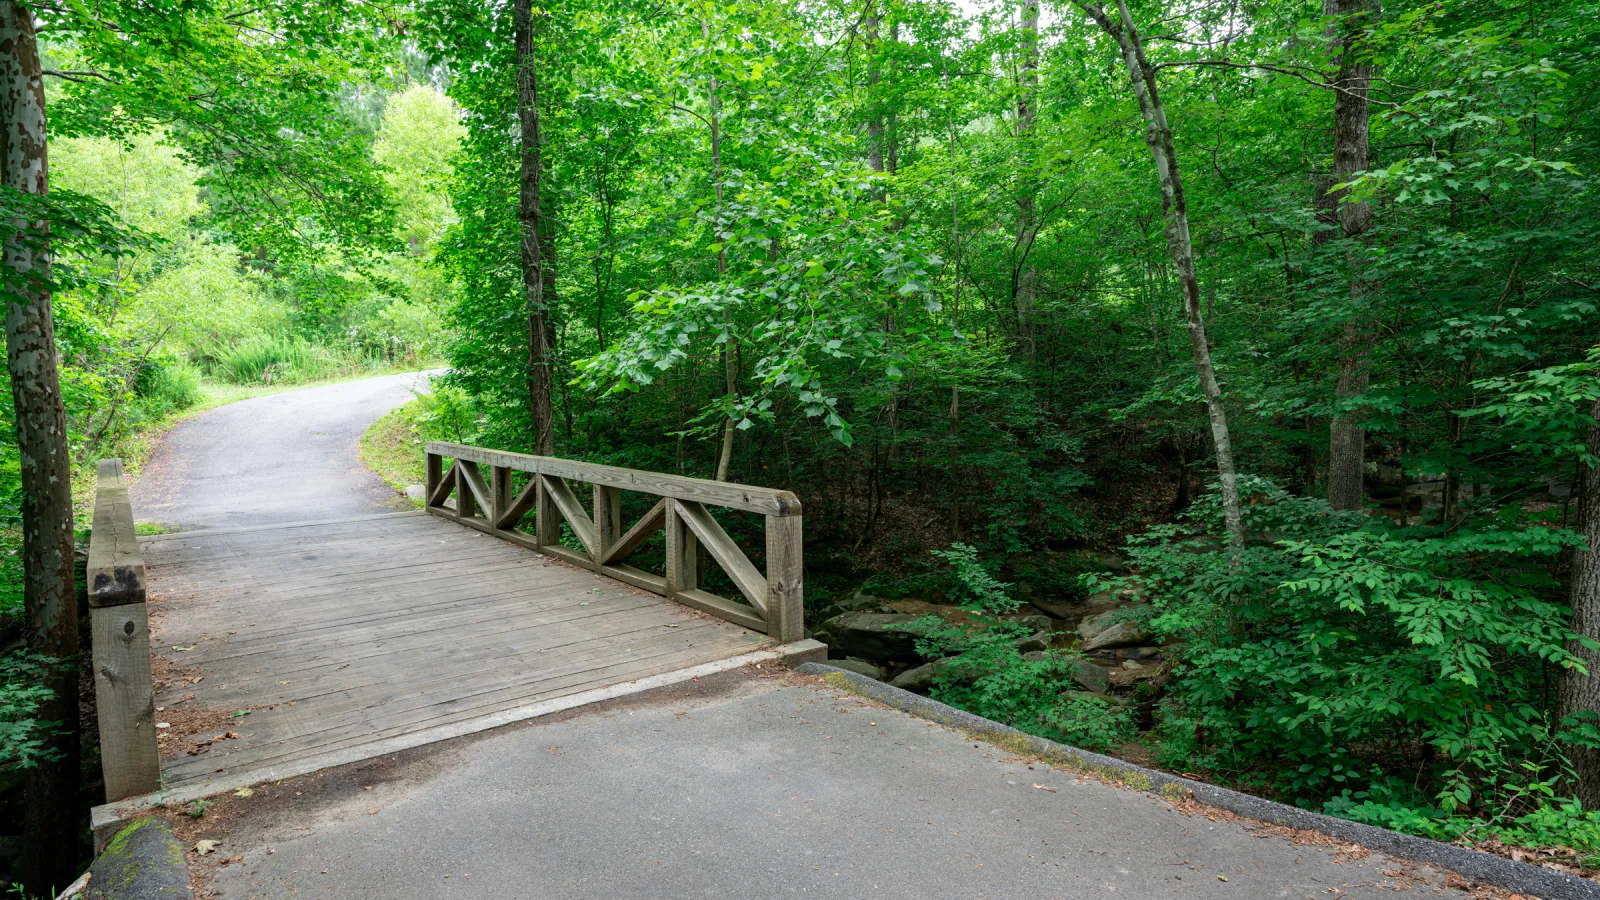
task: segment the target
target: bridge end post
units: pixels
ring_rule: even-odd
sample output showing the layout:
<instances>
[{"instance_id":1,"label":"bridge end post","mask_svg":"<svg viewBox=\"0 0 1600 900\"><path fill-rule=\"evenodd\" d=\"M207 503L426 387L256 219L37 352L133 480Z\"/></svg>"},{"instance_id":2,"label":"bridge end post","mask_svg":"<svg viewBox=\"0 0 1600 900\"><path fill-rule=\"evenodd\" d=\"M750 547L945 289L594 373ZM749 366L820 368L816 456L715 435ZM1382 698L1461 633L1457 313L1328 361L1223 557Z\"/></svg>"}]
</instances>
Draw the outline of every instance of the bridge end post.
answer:
<instances>
[{"instance_id":1,"label":"bridge end post","mask_svg":"<svg viewBox=\"0 0 1600 900\"><path fill-rule=\"evenodd\" d=\"M766 516L767 611L768 635L781 642L790 643L804 638L803 603L802 515Z\"/></svg>"},{"instance_id":2,"label":"bridge end post","mask_svg":"<svg viewBox=\"0 0 1600 900\"><path fill-rule=\"evenodd\" d=\"M103 776L108 803L156 791L160 785L160 766L156 736L144 562L137 542L132 511L118 458L99 462L93 525L87 566L88 596L91 618L92 652Z\"/></svg>"}]
</instances>

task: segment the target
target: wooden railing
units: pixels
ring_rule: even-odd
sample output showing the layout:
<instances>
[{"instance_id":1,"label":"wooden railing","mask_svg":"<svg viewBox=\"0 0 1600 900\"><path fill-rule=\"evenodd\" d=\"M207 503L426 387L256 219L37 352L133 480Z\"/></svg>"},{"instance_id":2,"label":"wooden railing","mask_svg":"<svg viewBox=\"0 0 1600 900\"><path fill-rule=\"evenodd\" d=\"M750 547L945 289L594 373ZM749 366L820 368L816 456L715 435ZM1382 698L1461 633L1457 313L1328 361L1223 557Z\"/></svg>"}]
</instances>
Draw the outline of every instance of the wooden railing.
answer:
<instances>
[{"instance_id":1,"label":"wooden railing","mask_svg":"<svg viewBox=\"0 0 1600 900\"><path fill-rule=\"evenodd\" d=\"M119 459L106 459L99 462L93 524L87 563L88 601L91 617L92 651L102 766L107 802L158 791L160 775L155 723L144 564L136 537L134 519Z\"/></svg>"},{"instance_id":2,"label":"wooden railing","mask_svg":"<svg viewBox=\"0 0 1600 900\"><path fill-rule=\"evenodd\" d=\"M432 512L767 634L784 643L803 639L802 509L798 498L790 492L432 441L427 444L426 507ZM708 506L756 513L765 516L766 573L759 571L711 513ZM746 603L703 591L699 569L702 550L721 567ZM625 561L658 531L665 530L665 575L655 575ZM639 520L624 530L620 495L627 490L659 498ZM587 510L568 481L592 485L592 502ZM563 520L584 549L565 546L560 539ZM532 514L531 531L518 527ZM519 485L516 472L529 476ZM454 509L445 503L454 494Z\"/></svg>"}]
</instances>

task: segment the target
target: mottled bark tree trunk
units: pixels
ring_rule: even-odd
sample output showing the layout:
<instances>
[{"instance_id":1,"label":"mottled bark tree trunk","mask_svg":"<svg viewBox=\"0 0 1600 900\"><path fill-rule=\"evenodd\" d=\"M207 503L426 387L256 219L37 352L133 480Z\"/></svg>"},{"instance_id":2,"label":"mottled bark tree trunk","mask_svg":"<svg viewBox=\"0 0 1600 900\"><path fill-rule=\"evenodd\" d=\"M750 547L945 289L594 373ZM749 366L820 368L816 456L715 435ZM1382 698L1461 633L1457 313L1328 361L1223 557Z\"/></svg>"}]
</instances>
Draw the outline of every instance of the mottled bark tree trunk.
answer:
<instances>
[{"instance_id":1,"label":"mottled bark tree trunk","mask_svg":"<svg viewBox=\"0 0 1600 900\"><path fill-rule=\"evenodd\" d=\"M1570 596L1573 617L1572 630L1585 637L1600 640L1600 560L1595 552L1600 549L1600 469L1590 468L1585 471L1578 488L1578 518L1576 526L1587 542L1587 548L1575 553ZM1567 649L1583 660L1588 672L1581 675L1569 669L1563 672L1558 695L1558 717L1580 714L1600 715L1600 653L1588 650L1575 641ZM1578 778L1577 795L1587 809L1600 809L1600 750L1569 745L1567 752ZM1590 425L1587 442L1590 454L1600 454L1600 400L1591 405L1590 414L1596 421Z\"/></svg>"},{"instance_id":2,"label":"mottled bark tree trunk","mask_svg":"<svg viewBox=\"0 0 1600 900\"><path fill-rule=\"evenodd\" d=\"M57 758L28 771L25 789L26 816L20 878L30 894L53 896L76 878L80 845L78 696L75 663L79 651L77 605L73 565L73 526L68 447L53 328L51 295L42 282L37 282L6 301L5 325L8 369L12 384L20 465L23 533L25 626L28 649L65 663L47 681L53 695L38 712L39 720L62 723L48 741ZM38 196L47 193L47 133L42 75L31 11L21 3L0 0L0 142L6 187ZM4 261L25 281L48 278L49 261L10 239L4 247ZM41 223L13 222L11 228L43 227Z\"/></svg>"},{"instance_id":3,"label":"mottled bark tree trunk","mask_svg":"<svg viewBox=\"0 0 1600 900\"><path fill-rule=\"evenodd\" d=\"M1365 42L1369 16L1375 7L1375 0L1325 0L1326 13L1337 16L1332 49L1338 66L1334 82L1334 145L1333 184L1345 183L1369 165L1369 91L1373 68ZM1327 498L1335 509L1361 509L1363 498L1365 432L1360 409L1340 409L1331 420ZM1368 385L1367 353L1372 339L1363 321L1347 323L1340 334L1336 402L1342 407L1366 392ZM1330 192L1328 199L1336 205L1339 234L1346 242L1355 241L1370 228L1373 214L1369 203L1345 200L1344 191ZM1368 287L1361 278L1358 248L1351 246L1346 255L1351 268L1351 298L1353 315L1360 316Z\"/></svg>"},{"instance_id":4,"label":"mottled bark tree trunk","mask_svg":"<svg viewBox=\"0 0 1600 900\"><path fill-rule=\"evenodd\" d=\"M518 111L520 138L520 190L519 194L520 254L528 337L527 374L530 411L534 427L534 452L547 456L554 453L553 374L553 339L546 288L544 224L541 203L543 168L533 20L530 0L513 0L513 25L517 59Z\"/></svg>"},{"instance_id":5,"label":"mottled bark tree trunk","mask_svg":"<svg viewBox=\"0 0 1600 900\"><path fill-rule=\"evenodd\" d=\"M872 15L864 17L863 28L868 54L869 116L867 126L869 142L868 151L868 163L871 170L878 173L885 173L885 127L876 96L876 89L880 80L876 55L880 37L881 16L875 9Z\"/></svg>"},{"instance_id":6,"label":"mottled bark tree trunk","mask_svg":"<svg viewBox=\"0 0 1600 900\"><path fill-rule=\"evenodd\" d=\"M1193 355L1208 414L1216 458L1232 567L1241 565L1244 539L1237 479L1224 403L1210 355L1185 201L1172 132L1157 87L1154 67L1149 62L1124 0L1118 0L1115 20L1098 3L1076 0L1077 5L1097 23L1119 46L1133 91L1146 124L1145 137L1156 168L1164 208L1169 252L1183 288L1187 325Z\"/></svg>"}]
</instances>

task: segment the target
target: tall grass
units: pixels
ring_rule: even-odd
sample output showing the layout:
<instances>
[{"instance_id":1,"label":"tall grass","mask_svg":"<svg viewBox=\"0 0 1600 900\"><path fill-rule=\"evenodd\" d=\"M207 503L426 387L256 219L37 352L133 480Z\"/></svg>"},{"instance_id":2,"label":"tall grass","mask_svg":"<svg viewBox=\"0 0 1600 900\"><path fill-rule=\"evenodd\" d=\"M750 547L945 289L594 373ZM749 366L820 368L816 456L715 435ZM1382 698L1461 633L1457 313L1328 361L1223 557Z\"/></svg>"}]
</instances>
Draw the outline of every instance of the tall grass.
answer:
<instances>
[{"instance_id":1,"label":"tall grass","mask_svg":"<svg viewBox=\"0 0 1600 900\"><path fill-rule=\"evenodd\" d=\"M258 336L239 343L218 355L214 368L215 373L226 380L241 384L260 383L266 384L297 383L330 376L339 368L339 361L326 349L298 337Z\"/></svg>"}]
</instances>

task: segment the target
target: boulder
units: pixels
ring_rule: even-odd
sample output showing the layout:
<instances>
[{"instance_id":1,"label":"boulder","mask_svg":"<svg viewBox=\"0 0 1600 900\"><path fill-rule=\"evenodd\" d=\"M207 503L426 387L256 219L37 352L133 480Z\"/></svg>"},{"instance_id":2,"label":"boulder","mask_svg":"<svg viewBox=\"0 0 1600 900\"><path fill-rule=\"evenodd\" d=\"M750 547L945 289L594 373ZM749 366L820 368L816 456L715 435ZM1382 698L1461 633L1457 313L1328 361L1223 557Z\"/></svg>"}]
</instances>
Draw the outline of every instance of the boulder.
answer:
<instances>
[{"instance_id":1,"label":"boulder","mask_svg":"<svg viewBox=\"0 0 1600 900\"><path fill-rule=\"evenodd\" d=\"M1078 608L1077 604L1063 598L1055 597L1044 597L1035 595L1027 598L1030 605L1054 619L1068 619L1074 616Z\"/></svg>"},{"instance_id":2,"label":"boulder","mask_svg":"<svg viewBox=\"0 0 1600 900\"><path fill-rule=\"evenodd\" d=\"M1044 651L1031 651L1023 653L1021 658L1025 661L1030 662L1043 662L1048 658L1048 654Z\"/></svg>"},{"instance_id":3,"label":"boulder","mask_svg":"<svg viewBox=\"0 0 1600 900\"><path fill-rule=\"evenodd\" d=\"M1047 630L1037 632L1029 637L1018 640L1016 646L1019 652L1026 654L1048 650L1051 645L1052 633Z\"/></svg>"},{"instance_id":4,"label":"boulder","mask_svg":"<svg viewBox=\"0 0 1600 900\"><path fill-rule=\"evenodd\" d=\"M828 664L834 667L859 674L875 680L882 680L882 670L877 666L863 660L851 658L840 660L832 660Z\"/></svg>"},{"instance_id":5,"label":"boulder","mask_svg":"<svg viewBox=\"0 0 1600 900\"><path fill-rule=\"evenodd\" d=\"M817 629L818 639L829 644L831 651L845 656L879 662L916 659L915 643L918 635L911 630L911 624L921 617L912 615L864 612L849 612L834 617L820 624Z\"/></svg>"},{"instance_id":6,"label":"boulder","mask_svg":"<svg viewBox=\"0 0 1600 900\"><path fill-rule=\"evenodd\" d=\"M1119 687L1132 687L1142 683L1149 683L1159 688L1165 681L1169 668L1166 664L1133 660L1127 660L1120 667L1109 670L1108 674L1111 685Z\"/></svg>"},{"instance_id":7,"label":"boulder","mask_svg":"<svg viewBox=\"0 0 1600 900\"><path fill-rule=\"evenodd\" d=\"M1011 617L1006 619L1007 622L1026 626L1032 631L1037 632L1042 631L1049 632L1054 630L1055 623L1049 616L1033 614Z\"/></svg>"},{"instance_id":8,"label":"boulder","mask_svg":"<svg viewBox=\"0 0 1600 900\"><path fill-rule=\"evenodd\" d=\"M1110 690L1110 676L1108 667L1098 665L1088 660L1081 660L1077 664L1073 673L1073 680L1080 685L1088 690L1104 693Z\"/></svg>"},{"instance_id":9,"label":"boulder","mask_svg":"<svg viewBox=\"0 0 1600 900\"><path fill-rule=\"evenodd\" d=\"M1134 606L1111 610L1087 617L1077 626L1081 641L1080 650L1089 651L1147 643L1151 635L1141 621L1148 614L1149 605L1142 604Z\"/></svg>"},{"instance_id":10,"label":"boulder","mask_svg":"<svg viewBox=\"0 0 1600 900\"><path fill-rule=\"evenodd\" d=\"M903 672L890 682L891 686L918 693L925 693L930 690L934 680L938 673L948 665L948 660L941 659L929 662Z\"/></svg>"},{"instance_id":11,"label":"boulder","mask_svg":"<svg viewBox=\"0 0 1600 900\"><path fill-rule=\"evenodd\" d=\"M835 599L818 610L818 620L822 621L849 612L869 611L874 612L888 612L892 611L884 604L883 598L858 590L847 595Z\"/></svg>"},{"instance_id":12,"label":"boulder","mask_svg":"<svg viewBox=\"0 0 1600 900\"><path fill-rule=\"evenodd\" d=\"M117 832L89 869L89 885L80 896L84 900L154 900L158 898L191 898L190 878L183 845L178 842L170 825L165 820L153 817L138 820Z\"/></svg>"}]
</instances>

